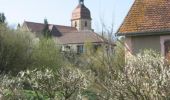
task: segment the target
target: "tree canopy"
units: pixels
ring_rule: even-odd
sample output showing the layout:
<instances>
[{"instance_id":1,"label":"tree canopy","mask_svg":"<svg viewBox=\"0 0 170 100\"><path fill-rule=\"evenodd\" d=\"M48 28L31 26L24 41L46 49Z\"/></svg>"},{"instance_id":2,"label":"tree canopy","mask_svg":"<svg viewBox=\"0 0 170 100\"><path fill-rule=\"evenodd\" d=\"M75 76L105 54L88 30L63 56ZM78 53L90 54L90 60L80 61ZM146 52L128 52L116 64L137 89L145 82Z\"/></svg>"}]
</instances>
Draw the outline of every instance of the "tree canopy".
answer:
<instances>
[{"instance_id":1,"label":"tree canopy","mask_svg":"<svg viewBox=\"0 0 170 100\"><path fill-rule=\"evenodd\" d=\"M44 19L44 23L43 36L47 38L50 38L52 36L50 31L49 28L48 20L46 19Z\"/></svg>"},{"instance_id":2,"label":"tree canopy","mask_svg":"<svg viewBox=\"0 0 170 100\"><path fill-rule=\"evenodd\" d=\"M0 13L0 24L3 23L5 23L6 18L4 14L5 13Z\"/></svg>"}]
</instances>

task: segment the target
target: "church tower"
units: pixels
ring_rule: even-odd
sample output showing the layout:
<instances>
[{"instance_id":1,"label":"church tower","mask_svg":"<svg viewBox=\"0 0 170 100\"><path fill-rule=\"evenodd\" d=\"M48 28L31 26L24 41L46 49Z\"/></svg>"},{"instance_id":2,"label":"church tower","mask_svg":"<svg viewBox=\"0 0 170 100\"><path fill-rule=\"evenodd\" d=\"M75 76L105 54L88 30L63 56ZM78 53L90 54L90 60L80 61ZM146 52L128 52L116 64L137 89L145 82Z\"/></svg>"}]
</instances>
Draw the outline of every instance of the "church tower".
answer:
<instances>
[{"instance_id":1,"label":"church tower","mask_svg":"<svg viewBox=\"0 0 170 100\"><path fill-rule=\"evenodd\" d=\"M92 21L90 11L84 4L84 0L79 0L79 4L78 5L74 10L72 13L71 24L72 27L76 27L78 31L79 29L79 31L86 30L92 30L91 27L91 19Z\"/></svg>"}]
</instances>

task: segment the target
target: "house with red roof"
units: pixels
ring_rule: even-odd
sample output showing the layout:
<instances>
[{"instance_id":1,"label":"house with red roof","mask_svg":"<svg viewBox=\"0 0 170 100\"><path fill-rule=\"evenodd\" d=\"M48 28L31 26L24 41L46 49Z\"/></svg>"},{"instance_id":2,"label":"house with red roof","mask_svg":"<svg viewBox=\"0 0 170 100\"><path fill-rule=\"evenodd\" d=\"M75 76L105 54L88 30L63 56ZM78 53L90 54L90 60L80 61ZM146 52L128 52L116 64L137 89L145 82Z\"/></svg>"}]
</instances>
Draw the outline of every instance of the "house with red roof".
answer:
<instances>
[{"instance_id":1,"label":"house with red roof","mask_svg":"<svg viewBox=\"0 0 170 100\"><path fill-rule=\"evenodd\" d=\"M167 56L169 55L170 47L170 0L135 0L135 1L126 17L125 17L124 21L118 30L117 33L118 36L124 36L125 38L126 54L136 54L140 52L141 50L150 49L154 50L161 53L162 55Z\"/></svg>"},{"instance_id":2,"label":"house with red roof","mask_svg":"<svg viewBox=\"0 0 170 100\"><path fill-rule=\"evenodd\" d=\"M91 19L92 21L90 10L85 6L84 1L85 0L79 0L79 4L78 5L74 10L72 13L71 24L71 26L56 25L52 24L48 24L49 29L52 35L56 41L56 42L62 46L62 51L66 51L70 50L74 51L78 53L83 53L85 49L85 43L88 42L92 43L94 47L96 47L100 46L107 41L99 35L100 34L95 33L91 27ZM36 34L37 38L38 37L42 35L42 32L45 26L45 24L41 23L31 22L25 21L22 26L26 29Z\"/></svg>"}]
</instances>

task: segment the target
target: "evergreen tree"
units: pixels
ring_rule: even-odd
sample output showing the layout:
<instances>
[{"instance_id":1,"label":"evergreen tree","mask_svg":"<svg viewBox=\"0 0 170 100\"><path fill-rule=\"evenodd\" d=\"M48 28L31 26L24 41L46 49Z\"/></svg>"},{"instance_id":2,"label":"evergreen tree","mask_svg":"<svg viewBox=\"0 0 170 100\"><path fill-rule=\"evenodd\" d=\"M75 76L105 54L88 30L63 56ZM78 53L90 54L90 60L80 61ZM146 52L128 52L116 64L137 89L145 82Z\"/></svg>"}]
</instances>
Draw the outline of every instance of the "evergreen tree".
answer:
<instances>
[{"instance_id":1,"label":"evergreen tree","mask_svg":"<svg viewBox=\"0 0 170 100\"><path fill-rule=\"evenodd\" d=\"M20 28L21 26L18 22L17 28Z\"/></svg>"},{"instance_id":2,"label":"evergreen tree","mask_svg":"<svg viewBox=\"0 0 170 100\"><path fill-rule=\"evenodd\" d=\"M21 28L21 26L18 22L17 29L20 30Z\"/></svg>"},{"instance_id":3,"label":"evergreen tree","mask_svg":"<svg viewBox=\"0 0 170 100\"><path fill-rule=\"evenodd\" d=\"M44 23L43 36L47 38L50 38L52 36L50 31L49 28L49 27L47 19L44 19Z\"/></svg>"},{"instance_id":4,"label":"evergreen tree","mask_svg":"<svg viewBox=\"0 0 170 100\"><path fill-rule=\"evenodd\" d=\"M0 13L0 24L3 23L5 23L6 18L4 14L5 13Z\"/></svg>"}]
</instances>

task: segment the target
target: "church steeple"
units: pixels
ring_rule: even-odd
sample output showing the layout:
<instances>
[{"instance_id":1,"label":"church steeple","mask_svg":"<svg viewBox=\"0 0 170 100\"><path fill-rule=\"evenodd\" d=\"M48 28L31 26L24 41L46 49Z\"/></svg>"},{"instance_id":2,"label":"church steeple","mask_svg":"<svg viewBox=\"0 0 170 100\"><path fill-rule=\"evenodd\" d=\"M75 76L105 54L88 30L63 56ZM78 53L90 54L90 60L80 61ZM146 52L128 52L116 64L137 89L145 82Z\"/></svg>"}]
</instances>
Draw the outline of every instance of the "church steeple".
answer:
<instances>
[{"instance_id":1,"label":"church steeple","mask_svg":"<svg viewBox=\"0 0 170 100\"><path fill-rule=\"evenodd\" d=\"M71 22L71 26L74 27L78 28L77 29L77 30L81 30L79 31L84 30L91 30L91 16L90 11L84 4L84 0L79 0L79 4L78 5L74 10L72 14Z\"/></svg>"}]
</instances>

